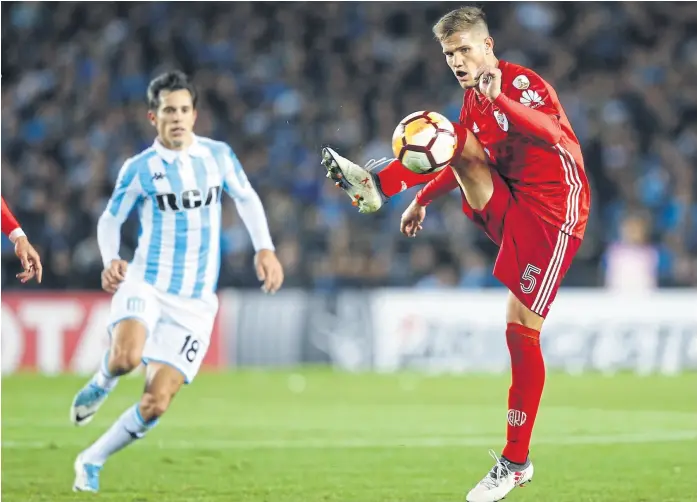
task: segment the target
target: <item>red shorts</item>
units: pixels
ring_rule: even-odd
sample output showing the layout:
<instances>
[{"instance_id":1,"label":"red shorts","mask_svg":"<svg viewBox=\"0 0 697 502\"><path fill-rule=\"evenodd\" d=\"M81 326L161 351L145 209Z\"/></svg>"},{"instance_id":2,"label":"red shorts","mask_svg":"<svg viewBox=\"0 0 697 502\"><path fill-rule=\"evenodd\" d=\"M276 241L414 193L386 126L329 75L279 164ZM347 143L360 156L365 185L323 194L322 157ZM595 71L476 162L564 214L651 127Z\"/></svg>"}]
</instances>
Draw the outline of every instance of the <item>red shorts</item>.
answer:
<instances>
[{"instance_id":1,"label":"red shorts","mask_svg":"<svg viewBox=\"0 0 697 502\"><path fill-rule=\"evenodd\" d=\"M532 212L527 205L514 197L508 185L494 169L491 170L494 187L493 195L482 211L473 210L463 195L463 212L483 230L500 249L494 266L493 275L505 285L526 307L544 318L547 314L561 283L582 241L561 231Z\"/></svg>"}]
</instances>

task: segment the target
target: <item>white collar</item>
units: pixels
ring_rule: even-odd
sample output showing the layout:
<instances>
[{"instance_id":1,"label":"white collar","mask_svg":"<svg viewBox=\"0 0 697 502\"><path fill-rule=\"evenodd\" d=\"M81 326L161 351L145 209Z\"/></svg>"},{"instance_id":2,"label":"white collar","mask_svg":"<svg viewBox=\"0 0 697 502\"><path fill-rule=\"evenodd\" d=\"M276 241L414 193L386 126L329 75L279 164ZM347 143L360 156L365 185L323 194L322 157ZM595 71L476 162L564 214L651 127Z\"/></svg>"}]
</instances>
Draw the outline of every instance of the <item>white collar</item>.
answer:
<instances>
[{"instance_id":1,"label":"white collar","mask_svg":"<svg viewBox=\"0 0 697 502\"><path fill-rule=\"evenodd\" d=\"M168 163L173 163L181 153L185 153L194 157L204 157L208 155L208 151L201 144L196 135L194 135L192 144L185 150L172 150L167 148L156 138L153 144L153 147L159 156Z\"/></svg>"}]
</instances>

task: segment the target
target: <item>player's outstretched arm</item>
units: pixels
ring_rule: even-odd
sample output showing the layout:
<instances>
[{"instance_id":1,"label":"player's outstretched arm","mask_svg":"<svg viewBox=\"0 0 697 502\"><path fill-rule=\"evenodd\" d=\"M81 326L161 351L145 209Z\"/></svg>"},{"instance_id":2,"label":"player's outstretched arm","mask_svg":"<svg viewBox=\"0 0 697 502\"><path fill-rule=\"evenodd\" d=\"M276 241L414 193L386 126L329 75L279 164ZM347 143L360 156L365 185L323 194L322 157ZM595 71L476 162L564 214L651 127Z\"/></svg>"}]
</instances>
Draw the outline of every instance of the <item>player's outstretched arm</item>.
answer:
<instances>
[{"instance_id":1,"label":"player's outstretched arm","mask_svg":"<svg viewBox=\"0 0 697 502\"><path fill-rule=\"evenodd\" d=\"M561 139L562 134L558 112L553 105L551 97L546 84L541 78L535 75L521 75L515 78L521 79L519 85L511 91L511 96L504 95L501 91L501 69L490 67L482 67L478 73L480 91L505 114L518 131L525 135L545 142L550 145L556 145ZM521 103L522 99L527 105Z\"/></svg>"},{"instance_id":2,"label":"player's outstretched arm","mask_svg":"<svg viewBox=\"0 0 697 502\"><path fill-rule=\"evenodd\" d=\"M224 178L224 189L235 203L238 212L249 234L256 252L255 259L255 267L258 279L263 282L262 288L264 292L273 294L280 289L284 280L283 269L275 253L275 248L270 233L263 205L256 191L251 185L238 159L230 147L226 157L227 167Z\"/></svg>"}]
</instances>

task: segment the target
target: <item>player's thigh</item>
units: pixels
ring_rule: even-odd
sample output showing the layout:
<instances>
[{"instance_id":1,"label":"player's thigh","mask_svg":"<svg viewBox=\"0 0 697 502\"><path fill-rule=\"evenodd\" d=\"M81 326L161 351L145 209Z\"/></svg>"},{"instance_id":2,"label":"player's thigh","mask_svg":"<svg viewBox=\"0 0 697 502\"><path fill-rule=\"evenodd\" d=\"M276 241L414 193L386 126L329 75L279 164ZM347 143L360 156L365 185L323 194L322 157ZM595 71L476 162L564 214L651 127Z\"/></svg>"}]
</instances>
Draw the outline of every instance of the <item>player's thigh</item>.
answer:
<instances>
[{"instance_id":1,"label":"player's thigh","mask_svg":"<svg viewBox=\"0 0 697 502\"><path fill-rule=\"evenodd\" d=\"M153 289L150 285L136 281L124 281L113 296L108 327L108 331L111 337L111 345L110 358L120 363L135 362L135 365L139 364L148 334L153 331L161 314L159 301Z\"/></svg>"},{"instance_id":2,"label":"player's thigh","mask_svg":"<svg viewBox=\"0 0 697 502\"><path fill-rule=\"evenodd\" d=\"M465 144L459 157L451 163L452 167L457 175L459 182L468 203L474 210L481 211L487 206L495 190L494 182L487 155L475 135L470 130L465 130L466 135ZM461 139L465 134L458 131L458 135Z\"/></svg>"},{"instance_id":3,"label":"player's thigh","mask_svg":"<svg viewBox=\"0 0 697 502\"><path fill-rule=\"evenodd\" d=\"M480 227L496 245L501 246L503 239L504 227L507 213L513 201L510 188L497 171L490 169L490 179L492 183L492 192L485 206L480 210L476 210L469 204L469 200L465 197L463 201L463 211L476 225Z\"/></svg>"},{"instance_id":4,"label":"player's thigh","mask_svg":"<svg viewBox=\"0 0 697 502\"><path fill-rule=\"evenodd\" d=\"M509 210L505 222L502 242L494 268L494 274L510 291L516 299L510 299L507 312L508 321L520 323L534 329L540 328L576 253L580 246L581 240L564 233L551 224L546 222L519 203L514 203Z\"/></svg>"}]
</instances>

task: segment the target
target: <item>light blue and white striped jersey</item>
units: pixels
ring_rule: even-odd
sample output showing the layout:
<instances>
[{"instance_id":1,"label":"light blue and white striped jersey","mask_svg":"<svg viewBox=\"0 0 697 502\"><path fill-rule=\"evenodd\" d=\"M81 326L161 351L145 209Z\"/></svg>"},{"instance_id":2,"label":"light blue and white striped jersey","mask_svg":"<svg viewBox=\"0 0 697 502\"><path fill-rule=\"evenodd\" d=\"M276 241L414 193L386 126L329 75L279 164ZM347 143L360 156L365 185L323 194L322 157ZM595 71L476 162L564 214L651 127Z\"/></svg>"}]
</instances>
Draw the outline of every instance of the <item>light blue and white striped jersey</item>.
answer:
<instances>
[{"instance_id":1,"label":"light blue and white striped jersey","mask_svg":"<svg viewBox=\"0 0 697 502\"><path fill-rule=\"evenodd\" d=\"M241 164L232 149L225 143L196 136L191 146L185 151L180 152L166 149L156 140L153 146L126 161L119 174L114 191L103 216L100 220L98 232L100 249L106 267L114 259L118 259L121 226L134 207L138 208L141 228L137 248L128 269L127 278L141 279L163 292L187 298L205 298L214 293L217 286L220 265L221 195L223 190L229 194L240 208L240 201L253 200L260 209L262 221L261 238L257 237L254 248L273 248L262 206L255 191L250 185ZM250 224L244 221L251 233ZM119 231L114 234L115 224Z\"/></svg>"}]
</instances>

